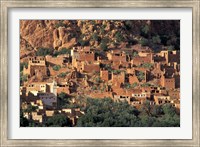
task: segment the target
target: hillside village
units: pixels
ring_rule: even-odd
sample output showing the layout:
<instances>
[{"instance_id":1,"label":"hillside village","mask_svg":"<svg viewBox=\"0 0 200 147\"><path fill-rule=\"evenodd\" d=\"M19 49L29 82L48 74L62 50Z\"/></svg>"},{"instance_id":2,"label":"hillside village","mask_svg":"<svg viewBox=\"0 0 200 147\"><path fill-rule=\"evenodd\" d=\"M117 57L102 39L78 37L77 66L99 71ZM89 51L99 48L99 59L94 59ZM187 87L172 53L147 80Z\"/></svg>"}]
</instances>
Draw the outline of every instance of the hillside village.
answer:
<instances>
[{"instance_id":1,"label":"hillside village","mask_svg":"<svg viewBox=\"0 0 200 147\"><path fill-rule=\"evenodd\" d=\"M48 126L47 121L56 114L62 114L70 122L68 126L76 126L78 120L86 113L83 108L86 104L85 102L87 98L98 99L102 99L107 98L111 99L115 102L127 102L129 106L131 106L139 110L143 105L146 102L152 107L167 104L171 104L179 114L180 108L180 50L170 49L162 45L159 46L159 50L155 51L150 45L145 45L141 43L136 43L131 45L125 41L122 41L115 46L109 46L99 45L99 47L90 45L80 45L80 44L70 47L63 46L59 47L59 43L54 41L54 51L47 48L35 48L22 53L20 55L21 72L20 73L20 107L23 114L22 118L33 121L36 126ZM59 34L65 33L60 25L53 34L53 38L62 41L61 35ZM25 45L28 48L32 45Z\"/></svg>"}]
</instances>

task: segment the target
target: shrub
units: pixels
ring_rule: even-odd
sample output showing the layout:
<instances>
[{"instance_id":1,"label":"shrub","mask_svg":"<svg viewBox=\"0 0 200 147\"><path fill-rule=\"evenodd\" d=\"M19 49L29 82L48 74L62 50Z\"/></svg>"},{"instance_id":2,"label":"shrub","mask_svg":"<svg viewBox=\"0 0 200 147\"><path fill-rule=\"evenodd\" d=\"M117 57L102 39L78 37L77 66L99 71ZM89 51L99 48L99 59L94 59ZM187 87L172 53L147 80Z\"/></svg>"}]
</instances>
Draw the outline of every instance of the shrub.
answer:
<instances>
[{"instance_id":1,"label":"shrub","mask_svg":"<svg viewBox=\"0 0 200 147\"><path fill-rule=\"evenodd\" d=\"M53 54L53 50L55 49L47 48L39 48L36 52L36 56L41 56L52 55Z\"/></svg>"},{"instance_id":2,"label":"shrub","mask_svg":"<svg viewBox=\"0 0 200 147\"><path fill-rule=\"evenodd\" d=\"M121 33L119 32L118 31L115 35L116 41L119 43L124 40L124 39Z\"/></svg>"},{"instance_id":3,"label":"shrub","mask_svg":"<svg viewBox=\"0 0 200 147\"><path fill-rule=\"evenodd\" d=\"M101 49L103 49L103 51L107 51L108 49L106 44L105 43L101 43L100 46Z\"/></svg>"},{"instance_id":4,"label":"shrub","mask_svg":"<svg viewBox=\"0 0 200 147\"><path fill-rule=\"evenodd\" d=\"M145 76L144 72L140 71L137 73L136 72L136 76L137 76L139 81L141 81L145 79L145 77L143 76Z\"/></svg>"},{"instance_id":5,"label":"shrub","mask_svg":"<svg viewBox=\"0 0 200 147\"><path fill-rule=\"evenodd\" d=\"M24 75L20 73L20 83L22 86L22 83L27 81L28 79L28 75Z\"/></svg>"},{"instance_id":6,"label":"shrub","mask_svg":"<svg viewBox=\"0 0 200 147\"><path fill-rule=\"evenodd\" d=\"M97 33L93 33L91 37L91 40L96 41L98 40L98 36Z\"/></svg>"},{"instance_id":7,"label":"shrub","mask_svg":"<svg viewBox=\"0 0 200 147\"><path fill-rule=\"evenodd\" d=\"M152 39L153 43L158 44L162 43L161 42L160 36L158 34L156 37L155 35Z\"/></svg>"},{"instance_id":8,"label":"shrub","mask_svg":"<svg viewBox=\"0 0 200 147\"><path fill-rule=\"evenodd\" d=\"M60 77L65 77L67 75L66 71L65 73L61 73L57 76Z\"/></svg>"},{"instance_id":9,"label":"shrub","mask_svg":"<svg viewBox=\"0 0 200 147\"><path fill-rule=\"evenodd\" d=\"M80 38L79 37L78 42L81 46L85 46L89 45L89 41L84 40Z\"/></svg>"},{"instance_id":10,"label":"shrub","mask_svg":"<svg viewBox=\"0 0 200 147\"><path fill-rule=\"evenodd\" d=\"M61 66L59 65L54 65L53 68L53 70L58 71L60 70Z\"/></svg>"},{"instance_id":11,"label":"shrub","mask_svg":"<svg viewBox=\"0 0 200 147\"><path fill-rule=\"evenodd\" d=\"M102 51L107 51L108 49L107 44L109 41L109 39L107 38L105 38L101 40L100 48L104 50Z\"/></svg>"},{"instance_id":12,"label":"shrub","mask_svg":"<svg viewBox=\"0 0 200 147\"><path fill-rule=\"evenodd\" d=\"M143 46L147 46L149 44L148 39L143 38L138 42Z\"/></svg>"},{"instance_id":13,"label":"shrub","mask_svg":"<svg viewBox=\"0 0 200 147\"><path fill-rule=\"evenodd\" d=\"M132 56L134 57L138 56L138 53L137 52L133 52Z\"/></svg>"},{"instance_id":14,"label":"shrub","mask_svg":"<svg viewBox=\"0 0 200 147\"><path fill-rule=\"evenodd\" d=\"M148 25L146 25L142 27L141 31L141 35L145 36L149 33L150 29Z\"/></svg>"},{"instance_id":15,"label":"shrub","mask_svg":"<svg viewBox=\"0 0 200 147\"><path fill-rule=\"evenodd\" d=\"M113 74L120 74L121 72L121 70L113 70Z\"/></svg>"},{"instance_id":16,"label":"shrub","mask_svg":"<svg viewBox=\"0 0 200 147\"><path fill-rule=\"evenodd\" d=\"M26 62L22 62L24 63L20 63L20 72L23 71L24 66L26 68L28 68L28 63Z\"/></svg>"},{"instance_id":17,"label":"shrub","mask_svg":"<svg viewBox=\"0 0 200 147\"><path fill-rule=\"evenodd\" d=\"M153 64L149 63L145 63L139 66L142 66L140 67L148 68L152 68L153 66Z\"/></svg>"},{"instance_id":18,"label":"shrub","mask_svg":"<svg viewBox=\"0 0 200 147\"><path fill-rule=\"evenodd\" d=\"M55 25L56 28L62 27L66 27L64 23L62 22L64 21L60 21L56 24Z\"/></svg>"},{"instance_id":19,"label":"shrub","mask_svg":"<svg viewBox=\"0 0 200 147\"><path fill-rule=\"evenodd\" d=\"M145 83L140 86L142 87L150 87L152 85L149 83Z\"/></svg>"},{"instance_id":20,"label":"shrub","mask_svg":"<svg viewBox=\"0 0 200 147\"><path fill-rule=\"evenodd\" d=\"M71 52L71 50L70 49L63 48L59 51L55 51L53 54L54 57L55 55L55 57L59 55L66 54L70 54Z\"/></svg>"}]
</instances>

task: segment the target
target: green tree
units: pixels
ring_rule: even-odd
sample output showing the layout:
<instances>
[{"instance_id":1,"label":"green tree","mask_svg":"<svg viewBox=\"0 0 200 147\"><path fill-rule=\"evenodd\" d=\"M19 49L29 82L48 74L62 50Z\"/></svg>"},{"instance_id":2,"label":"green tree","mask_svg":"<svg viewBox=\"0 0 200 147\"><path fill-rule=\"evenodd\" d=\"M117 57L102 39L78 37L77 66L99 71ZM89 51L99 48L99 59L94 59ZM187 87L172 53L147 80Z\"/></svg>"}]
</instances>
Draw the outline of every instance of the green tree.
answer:
<instances>
[{"instance_id":1,"label":"green tree","mask_svg":"<svg viewBox=\"0 0 200 147\"><path fill-rule=\"evenodd\" d=\"M145 83L141 84L141 87L150 87L152 85L149 83Z\"/></svg>"},{"instance_id":2,"label":"green tree","mask_svg":"<svg viewBox=\"0 0 200 147\"><path fill-rule=\"evenodd\" d=\"M140 111L142 111L145 115L152 116L152 106L150 105L150 101L146 100L148 101L145 101L140 109Z\"/></svg>"},{"instance_id":3,"label":"green tree","mask_svg":"<svg viewBox=\"0 0 200 147\"><path fill-rule=\"evenodd\" d=\"M136 75L139 81L141 81L145 79L145 75L144 72L140 71L136 73Z\"/></svg>"},{"instance_id":4,"label":"green tree","mask_svg":"<svg viewBox=\"0 0 200 147\"><path fill-rule=\"evenodd\" d=\"M98 34L96 32L92 34L91 39L91 40L96 41L98 41Z\"/></svg>"},{"instance_id":5,"label":"green tree","mask_svg":"<svg viewBox=\"0 0 200 147\"><path fill-rule=\"evenodd\" d=\"M25 127L29 126L29 122L27 118L25 117L24 116L23 112L24 111L20 110L20 125L21 127Z\"/></svg>"},{"instance_id":6,"label":"green tree","mask_svg":"<svg viewBox=\"0 0 200 147\"><path fill-rule=\"evenodd\" d=\"M97 77L95 80L96 83L101 83L102 81L100 77Z\"/></svg>"},{"instance_id":7,"label":"green tree","mask_svg":"<svg viewBox=\"0 0 200 147\"><path fill-rule=\"evenodd\" d=\"M124 86L126 89L130 89L131 88L131 84L129 83L125 83Z\"/></svg>"},{"instance_id":8,"label":"green tree","mask_svg":"<svg viewBox=\"0 0 200 147\"><path fill-rule=\"evenodd\" d=\"M31 118L32 117L31 113L34 112L38 109L38 106L34 106L30 104L29 104L25 110L24 108L24 112L28 113L28 118ZM30 124L30 123L29 122L29 124Z\"/></svg>"},{"instance_id":9,"label":"green tree","mask_svg":"<svg viewBox=\"0 0 200 147\"><path fill-rule=\"evenodd\" d=\"M24 62L20 63L20 72L23 71L24 66L26 68L28 68L28 63L27 62Z\"/></svg>"},{"instance_id":10,"label":"green tree","mask_svg":"<svg viewBox=\"0 0 200 147\"><path fill-rule=\"evenodd\" d=\"M59 55L66 54L70 54L71 52L71 50L70 49L62 48L61 50L57 51L58 50L54 51L53 56L57 57Z\"/></svg>"},{"instance_id":11,"label":"green tree","mask_svg":"<svg viewBox=\"0 0 200 147\"><path fill-rule=\"evenodd\" d=\"M58 71L60 70L61 66L59 65L54 65L53 68L53 70Z\"/></svg>"},{"instance_id":12,"label":"green tree","mask_svg":"<svg viewBox=\"0 0 200 147\"><path fill-rule=\"evenodd\" d=\"M169 52L170 51L174 50L174 46L172 45L168 47Z\"/></svg>"},{"instance_id":13,"label":"green tree","mask_svg":"<svg viewBox=\"0 0 200 147\"><path fill-rule=\"evenodd\" d=\"M150 101L147 101L142 104L140 109L138 110L131 106L126 102L114 102L112 99L108 98L100 99L96 99L88 98L85 103L84 107L80 109L85 112L85 115L81 116L78 120L77 125L79 127L171 127L176 127L180 126L180 116L176 114L175 108L174 108L170 106L160 106L150 105Z\"/></svg>"},{"instance_id":14,"label":"green tree","mask_svg":"<svg viewBox=\"0 0 200 147\"><path fill-rule=\"evenodd\" d=\"M113 72L112 70L113 74L120 74L121 72L121 70L113 70Z\"/></svg>"},{"instance_id":15,"label":"green tree","mask_svg":"<svg viewBox=\"0 0 200 147\"><path fill-rule=\"evenodd\" d=\"M118 103L109 98L99 99L94 99L88 98L86 102L86 106L84 110L85 111L85 115L81 116L78 120L77 125L79 127L122 127L139 126L138 117L137 117L139 113L135 108L131 106L126 102L120 102Z\"/></svg>"},{"instance_id":16,"label":"green tree","mask_svg":"<svg viewBox=\"0 0 200 147\"><path fill-rule=\"evenodd\" d=\"M52 127L60 127L71 126L70 120L69 119L66 115L62 114L56 114L54 115L47 120L47 126Z\"/></svg>"},{"instance_id":17,"label":"green tree","mask_svg":"<svg viewBox=\"0 0 200 147\"><path fill-rule=\"evenodd\" d=\"M140 33L141 35L142 36L146 38L150 38L151 30L150 31L150 26L146 24L147 25L142 26Z\"/></svg>"},{"instance_id":18,"label":"green tree","mask_svg":"<svg viewBox=\"0 0 200 147\"><path fill-rule=\"evenodd\" d=\"M115 35L115 36L117 43L119 43L124 40L123 35L119 32L118 31Z\"/></svg>"},{"instance_id":19,"label":"green tree","mask_svg":"<svg viewBox=\"0 0 200 147\"><path fill-rule=\"evenodd\" d=\"M148 25L144 25L146 26L143 26L141 31L142 31L143 34L147 35L149 33L150 29Z\"/></svg>"},{"instance_id":20,"label":"green tree","mask_svg":"<svg viewBox=\"0 0 200 147\"><path fill-rule=\"evenodd\" d=\"M55 25L56 28L62 27L66 27L66 25L62 22L64 21L60 21L56 24Z\"/></svg>"},{"instance_id":21,"label":"green tree","mask_svg":"<svg viewBox=\"0 0 200 147\"><path fill-rule=\"evenodd\" d=\"M21 85L28 80L28 75L26 74L27 75L23 75L23 73L21 74L20 72L20 83Z\"/></svg>"},{"instance_id":22,"label":"green tree","mask_svg":"<svg viewBox=\"0 0 200 147\"><path fill-rule=\"evenodd\" d=\"M32 112L35 112L38 108L38 106L34 106L30 104L30 106L29 104L25 110L23 111L26 112L29 114Z\"/></svg>"},{"instance_id":23,"label":"green tree","mask_svg":"<svg viewBox=\"0 0 200 147\"><path fill-rule=\"evenodd\" d=\"M58 94L58 98L57 96L59 102L58 107L63 108L69 105L71 100L71 98L64 92L62 92Z\"/></svg>"},{"instance_id":24,"label":"green tree","mask_svg":"<svg viewBox=\"0 0 200 147\"><path fill-rule=\"evenodd\" d=\"M52 55L54 50L55 49L47 48L39 48L36 52L36 56L41 56Z\"/></svg>"},{"instance_id":25,"label":"green tree","mask_svg":"<svg viewBox=\"0 0 200 147\"><path fill-rule=\"evenodd\" d=\"M144 38L143 38L138 42L143 46L148 46L149 42L148 39Z\"/></svg>"},{"instance_id":26,"label":"green tree","mask_svg":"<svg viewBox=\"0 0 200 147\"><path fill-rule=\"evenodd\" d=\"M109 39L108 38L104 38L101 40L100 47L102 49L104 50L102 51L107 51L108 50L108 46L107 45L109 41Z\"/></svg>"},{"instance_id":27,"label":"green tree","mask_svg":"<svg viewBox=\"0 0 200 147\"><path fill-rule=\"evenodd\" d=\"M64 78L67 74L66 72L65 72L63 73L61 73L57 76L60 77Z\"/></svg>"},{"instance_id":28,"label":"green tree","mask_svg":"<svg viewBox=\"0 0 200 147\"><path fill-rule=\"evenodd\" d=\"M174 116L176 114L176 110L175 107L174 107L170 104L166 104L162 105L162 108L165 115Z\"/></svg>"},{"instance_id":29,"label":"green tree","mask_svg":"<svg viewBox=\"0 0 200 147\"><path fill-rule=\"evenodd\" d=\"M132 28L132 24L133 25L131 20L126 20L125 23L126 29L129 30Z\"/></svg>"},{"instance_id":30,"label":"green tree","mask_svg":"<svg viewBox=\"0 0 200 147\"><path fill-rule=\"evenodd\" d=\"M137 84L139 83L135 82L130 86L133 88L137 87L139 85Z\"/></svg>"},{"instance_id":31,"label":"green tree","mask_svg":"<svg viewBox=\"0 0 200 147\"><path fill-rule=\"evenodd\" d=\"M135 57L139 56L138 55L138 52L133 52L132 56Z\"/></svg>"},{"instance_id":32,"label":"green tree","mask_svg":"<svg viewBox=\"0 0 200 147\"><path fill-rule=\"evenodd\" d=\"M153 43L156 44L160 44L161 42L160 36L158 35L154 36L152 38Z\"/></svg>"},{"instance_id":33,"label":"green tree","mask_svg":"<svg viewBox=\"0 0 200 147\"><path fill-rule=\"evenodd\" d=\"M150 68L149 69L153 67L153 64L149 63L144 63L140 66L146 68Z\"/></svg>"}]
</instances>

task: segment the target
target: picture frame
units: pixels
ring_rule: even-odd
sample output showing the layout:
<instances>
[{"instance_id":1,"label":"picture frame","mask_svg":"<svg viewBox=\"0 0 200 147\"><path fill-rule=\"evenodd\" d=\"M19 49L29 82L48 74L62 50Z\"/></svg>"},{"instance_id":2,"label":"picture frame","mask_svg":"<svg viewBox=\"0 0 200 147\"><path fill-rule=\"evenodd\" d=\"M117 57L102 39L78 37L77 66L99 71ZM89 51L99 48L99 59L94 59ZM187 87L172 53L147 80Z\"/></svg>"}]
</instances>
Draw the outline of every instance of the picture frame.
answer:
<instances>
[{"instance_id":1,"label":"picture frame","mask_svg":"<svg viewBox=\"0 0 200 147\"><path fill-rule=\"evenodd\" d=\"M1 100L1 146L65 146L127 146L199 146L200 144L199 137L200 139L199 132L200 128L199 124L200 120L199 115L200 108L199 103L200 103L199 98L200 94L199 87L200 75L199 71L200 42L199 38L200 36L199 26L200 20L200 1L198 0L191 1L187 0L183 1L175 0L177 1L168 1L164 0L152 1L137 1L133 0L111 1L77 1L73 0L69 1L58 1L54 2L50 1L30 1L32 0L24 1L15 0L11 1L1 0L1 49L0 58L1 62L0 69L1 73L0 76L1 86L1 90L0 94ZM193 90L192 94L193 96L192 108L193 116L193 138L188 140L182 140L184 139L176 140L143 140L133 140L129 139L125 140L96 140L98 139L90 140L39 140L35 139L27 140L18 140L8 139L8 95L9 91L8 82L8 64L9 60L8 53L8 9L11 8L20 8L33 8L37 7L48 8L87 8L99 8L103 7L110 8L192 8L193 26L192 34L193 40L192 60L193 68L192 74L193 78Z\"/></svg>"}]
</instances>

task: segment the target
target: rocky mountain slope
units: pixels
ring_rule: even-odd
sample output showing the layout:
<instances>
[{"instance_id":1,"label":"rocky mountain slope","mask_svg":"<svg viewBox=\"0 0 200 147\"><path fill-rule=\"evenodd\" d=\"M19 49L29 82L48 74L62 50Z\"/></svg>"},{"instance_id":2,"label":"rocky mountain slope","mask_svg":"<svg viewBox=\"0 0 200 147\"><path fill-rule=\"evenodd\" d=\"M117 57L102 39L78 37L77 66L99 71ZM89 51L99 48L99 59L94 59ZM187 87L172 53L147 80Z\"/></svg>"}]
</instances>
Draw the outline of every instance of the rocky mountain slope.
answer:
<instances>
[{"instance_id":1,"label":"rocky mountain slope","mask_svg":"<svg viewBox=\"0 0 200 147\"><path fill-rule=\"evenodd\" d=\"M111 48L119 47L121 44L126 43L126 46L128 46L139 43L145 46L149 46L154 47L155 44L169 46L179 50L180 44L180 22L176 20L113 20L20 20L20 38L21 36L20 45L21 49L29 50L41 48L52 48L58 50L62 48L70 48L74 46L87 46L89 45L94 48Z\"/></svg>"}]
</instances>

